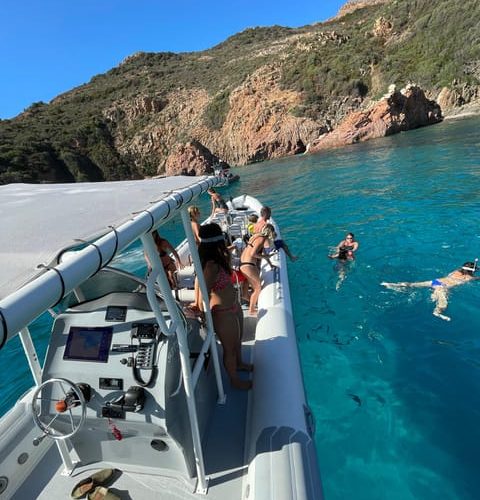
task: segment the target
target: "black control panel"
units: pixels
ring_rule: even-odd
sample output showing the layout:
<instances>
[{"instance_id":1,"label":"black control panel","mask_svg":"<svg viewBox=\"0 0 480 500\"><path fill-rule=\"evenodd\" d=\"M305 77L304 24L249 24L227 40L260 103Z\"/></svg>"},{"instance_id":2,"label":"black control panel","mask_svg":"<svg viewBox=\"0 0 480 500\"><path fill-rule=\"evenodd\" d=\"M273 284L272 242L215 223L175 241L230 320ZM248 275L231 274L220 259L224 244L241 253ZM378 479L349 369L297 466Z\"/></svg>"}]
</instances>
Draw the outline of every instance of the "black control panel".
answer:
<instances>
[{"instance_id":1,"label":"black control panel","mask_svg":"<svg viewBox=\"0 0 480 500\"><path fill-rule=\"evenodd\" d=\"M123 379L119 378L110 378L100 377L99 380L99 387L100 389L111 390L123 390Z\"/></svg>"},{"instance_id":2,"label":"black control panel","mask_svg":"<svg viewBox=\"0 0 480 500\"><path fill-rule=\"evenodd\" d=\"M135 338L139 339L152 340L156 338L157 331L158 329L158 325L153 323L132 323L131 336L132 339Z\"/></svg>"},{"instance_id":3,"label":"black control panel","mask_svg":"<svg viewBox=\"0 0 480 500\"><path fill-rule=\"evenodd\" d=\"M107 306L105 317L105 321L114 322L125 322L127 314L127 307L125 306Z\"/></svg>"},{"instance_id":4,"label":"black control panel","mask_svg":"<svg viewBox=\"0 0 480 500\"><path fill-rule=\"evenodd\" d=\"M125 413L123 410L111 407L112 406L103 406L102 409L102 417L106 418L119 419L125 419Z\"/></svg>"}]
</instances>

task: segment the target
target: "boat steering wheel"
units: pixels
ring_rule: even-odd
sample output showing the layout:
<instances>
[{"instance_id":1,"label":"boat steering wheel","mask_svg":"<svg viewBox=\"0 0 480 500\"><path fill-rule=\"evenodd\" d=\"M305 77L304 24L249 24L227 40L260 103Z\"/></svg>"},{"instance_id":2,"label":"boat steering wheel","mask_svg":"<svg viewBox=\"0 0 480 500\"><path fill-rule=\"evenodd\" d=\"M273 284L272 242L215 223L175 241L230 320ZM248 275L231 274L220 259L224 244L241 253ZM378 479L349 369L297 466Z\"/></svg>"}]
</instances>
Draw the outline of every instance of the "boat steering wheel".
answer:
<instances>
[{"instance_id":1,"label":"boat steering wheel","mask_svg":"<svg viewBox=\"0 0 480 500\"><path fill-rule=\"evenodd\" d=\"M34 422L44 434L56 440L64 440L72 437L79 431L85 422L86 414L86 400L81 390L78 385L66 379L60 378L52 378L47 380L37 387L32 396L31 408ZM52 425L62 413L68 414L71 431L69 432L62 431ZM50 404L54 402L54 409L55 415L50 418L48 422L44 421L50 417L42 419L42 403ZM56 399L52 398L53 388L58 385L64 399ZM80 410L80 417L75 423L72 410ZM44 397L42 394L48 387L48 392ZM67 421L65 426L69 426ZM66 391L64 385L68 388Z\"/></svg>"}]
</instances>

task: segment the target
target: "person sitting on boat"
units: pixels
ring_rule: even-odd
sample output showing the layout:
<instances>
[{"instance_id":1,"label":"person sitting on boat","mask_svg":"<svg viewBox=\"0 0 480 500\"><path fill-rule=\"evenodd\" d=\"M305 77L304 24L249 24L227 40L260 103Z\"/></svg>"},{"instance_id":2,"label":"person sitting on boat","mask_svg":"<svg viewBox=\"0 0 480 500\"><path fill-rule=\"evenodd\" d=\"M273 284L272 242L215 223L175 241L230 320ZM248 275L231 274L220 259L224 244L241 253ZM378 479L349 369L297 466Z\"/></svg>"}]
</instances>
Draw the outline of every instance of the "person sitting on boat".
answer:
<instances>
[{"instance_id":1,"label":"person sitting on boat","mask_svg":"<svg viewBox=\"0 0 480 500\"><path fill-rule=\"evenodd\" d=\"M188 206L188 211L191 223L191 226L197 246L200 244L200 240L199 231L200 225L199 221L200 215L200 211L198 207L196 206L190 206L189 208Z\"/></svg>"},{"instance_id":2,"label":"person sitting on boat","mask_svg":"<svg viewBox=\"0 0 480 500\"><path fill-rule=\"evenodd\" d=\"M459 268L451 272L447 276L427 281L419 282L402 282L394 283L382 282L381 285L393 290L398 291L408 287L428 287L432 289L431 298L435 305L433 315L447 321L452 319L442 313L448 308L448 295L450 288L461 285L474 280L479 280L480 278L473 275L477 271L478 263L478 258L473 262L466 262Z\"/></svg>"},{"instance_id":3,"label":"person sitting on boat","mask_svg":"<svg viewBox=\"0 0 480 500\"><path fill-rule=\"evenodd\" d=\"M249 237L253 235L255 231L254 230L255 225L258 221L259 218L257 214L252 214L248 216L248 223L246 227Z\"/></svg>"},{"instance_id":4,"label":"person sitting on boat","mask_svg":"<svg viewBox=\"0 0 480 500\"><path fill-rule=\"evenodd\" d=\"M261 284L258 266L261 259L265 257L268 261L268 256L265 252L265 248L273 245L275 233L274 228L271 224L266 224L260 233L254 234L250 239L241 255L240 262L240 269L247 279L253 291L250 296L249 307L249 314L255 315L259 295L261 291Z\"/></svg>"},{"instance_id":5,"label":"person sitting on boat","mask_svg":"<svg viewBox=\"0 0 480 500\"><path fill-rule=\"evenodd\" d=\"M345 261L348 260L355 260L354 252L356 252L359 246L359 242L355 240L354 233L348 233L345 238L337 246L334 254L327 256L332 259L337 259Z\"/></svg>"},{"instance_id":6,"label":"person sitting on boat","mask_svg":"<svg viewBox=\"0 0 480 500\"><path fill-rule=\"evenodd\" d=\"M211 217L218 213L224 213L224 214L228 213L228 207L225 201L219 193L215 189L211 188L207 191L211 198L212 208Z\"/></svg>"},{"instance_id":7,"label":"person sitting on boat","mask_svg":"<svg viewBox=\"0 0 480 500\"><path fill-rule=\"evenodd\" d=\"M215 331L222 344L224 365L233 387L241 389L250 389L252 385L251 381L240 380L236 371L241 370L252 371L252 366L242 362L241 353L241 341L243 333L243 314L238 299L237 293L232 283L231 278L230 256L225 244L224 236L221 229L217 224L211 223L200 227L201 242L198 249L201 263L209 295L209 300Z\"/></svg>"},{"instance_id":8,"label":"person sitting on boat","mask_svg":"<svg viewBox=\"0 0 480 500\"><path fill-rule=\"evenodd\" d=\"M153 238L159 254L159 256L167 276L170 286L172 289L176 288L176 282L175 273L178 267L180 270L184 267L178 254L174 247L170 243L169 241L159 235L159 232L156 230L152 232ZM145 253L145 258L147 262L148 270L150 273L152 267L147 255ZM170 252L174 256L175 260L170 256Z\"/></svg>"}]
</instances>

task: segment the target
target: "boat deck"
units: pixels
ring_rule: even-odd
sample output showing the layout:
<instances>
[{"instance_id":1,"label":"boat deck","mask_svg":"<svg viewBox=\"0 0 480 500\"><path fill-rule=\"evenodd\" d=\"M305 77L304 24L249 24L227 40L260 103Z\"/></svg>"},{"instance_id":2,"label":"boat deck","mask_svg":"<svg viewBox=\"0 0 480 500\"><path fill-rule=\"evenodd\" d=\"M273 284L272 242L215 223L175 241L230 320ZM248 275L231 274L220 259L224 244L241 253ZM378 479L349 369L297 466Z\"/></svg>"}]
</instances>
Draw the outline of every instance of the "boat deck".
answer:
<instances>
[{"instance_id":1,"label":"boat deck","mask_svg":"<svg viewBox=\"0 0 480 500\"><path fill-rule=\"evenodd\" d=\"M247 470L247 460L245 446L249 415L249 407L253 391L240 391L231 388L222 367L224 386L227 397L225 405L217 405L204 442L204 455L206 474L209 479L207 498L216 500L233 499L243 499L244 480ZM77 467L71 476L62 475L63 465L56 446L52 446L30 477L11 499L18 500L68 498L75 485L81 480L103 468L116 468L114 463L104 463ZM190 483L179 477L151 475L144 468L142 473L118 470L108 485L109 489L123 500L150 499L158 500L169 499L199 499L195 491L195 480ZM256 321L253 317L245 316L243 351L244 359L251 362L252 358ZM218 343L220 359L222 346Z\"/></svg>"}]
</instances>

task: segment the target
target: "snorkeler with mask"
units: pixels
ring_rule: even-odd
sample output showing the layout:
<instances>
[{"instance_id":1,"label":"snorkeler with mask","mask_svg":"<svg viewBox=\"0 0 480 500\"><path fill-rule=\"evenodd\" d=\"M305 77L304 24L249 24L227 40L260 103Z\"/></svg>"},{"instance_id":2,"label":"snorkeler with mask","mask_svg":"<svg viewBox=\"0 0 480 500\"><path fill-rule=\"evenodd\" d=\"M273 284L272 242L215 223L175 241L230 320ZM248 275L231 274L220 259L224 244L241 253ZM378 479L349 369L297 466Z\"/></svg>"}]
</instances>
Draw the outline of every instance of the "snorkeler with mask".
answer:
<instances>
[{"instance_id":1,"label":"snorkeler with mask","mask_svg":"<svg viewBox=\"0 0 480 500\"><path fill-rule=\"evenodd\" d=\"M419 288L424 287L428 287L432 289L431 299L435 304L433 315L447 321L452 319L442 313L448 308L448 293L450 288L464 284L470 281L479 280L480 278L473 275L478 270L478 259L475 259L474 262L466 262L459 268L453 271L446 276L428 281L418 282L404 282L392 283L382 282L381 285L396 291L400 291L405 288L412 287Z\"/></svg>"}]
</instances>

